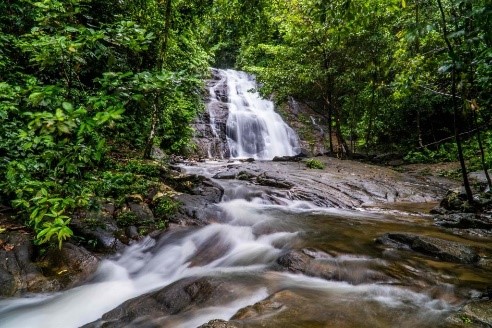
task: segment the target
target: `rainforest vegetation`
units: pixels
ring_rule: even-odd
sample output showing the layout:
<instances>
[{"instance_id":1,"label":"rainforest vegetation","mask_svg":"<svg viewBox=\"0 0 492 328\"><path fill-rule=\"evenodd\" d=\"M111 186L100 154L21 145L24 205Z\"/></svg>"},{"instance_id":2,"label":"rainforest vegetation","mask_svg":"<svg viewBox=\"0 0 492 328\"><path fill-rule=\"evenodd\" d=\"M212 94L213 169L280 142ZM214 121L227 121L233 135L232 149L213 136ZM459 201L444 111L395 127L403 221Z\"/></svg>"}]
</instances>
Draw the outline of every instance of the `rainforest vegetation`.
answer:
<instances>
[{"instance_id":1,"label":"rainforest vegetation","mask_svg":"<svg viewBox=\"0 0 492 328\"><path fill-rule=\"evenodd\" d=\"M133 192L130 187L146 189L152 181L135 186L137 174L156 177L154 164L136 159L149 159L155 146L168 155L193 153L191 122L203 108L204 86L210 67L237 68L255 74L262 87L261 92L281 103L292 97L324 116L331 130L327 141L334 152L341 151L350 156L354 151L396 151L406 154L409 161L461 160L464 183L468 169L489 168L492 163L492 4L489 0L249 0L139 0L117 1L91 0L5 0L0 3L0 201L3 210L13 208L37 234L37 243L60 242L72 235L69 219L75 211L97 205L97 199Z\"/></svg>"}]
</instances>

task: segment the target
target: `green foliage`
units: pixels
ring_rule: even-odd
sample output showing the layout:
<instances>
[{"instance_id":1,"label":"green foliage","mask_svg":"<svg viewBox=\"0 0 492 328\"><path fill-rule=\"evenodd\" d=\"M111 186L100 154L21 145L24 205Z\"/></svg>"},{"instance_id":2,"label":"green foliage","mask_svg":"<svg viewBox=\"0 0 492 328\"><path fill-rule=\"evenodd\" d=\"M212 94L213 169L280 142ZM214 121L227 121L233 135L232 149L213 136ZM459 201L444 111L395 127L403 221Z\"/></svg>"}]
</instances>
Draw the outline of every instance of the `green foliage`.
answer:
<instances>
[{"instance_id":1,"label":"green foliage","mask_svg":"<svg viewBox=\"0 0 492 328\"><path fill-rule=\"evenodd\" d=\"M154 212L158 217L162 217L166 218L173 215L174 214L178 211L181 204L179 202L168 196L163 196L165 197L160 197L157 201Z\"/></svg>"},{"instance_id":2,"label":"green foliage","mask_svg":"<svg viewBox=\"0 0 492 328\"><path fill-rule=\"evenodd\" d=\"M388 0L382 1L313 1L309 0L260 2L216 1L210 18L212 26L222 27L211 32L212 48L216 53L218 63L231 63L255 74L262 86L261 91L266 95L274 95L279 103L292 96L326 118L339 138L356 138L356 144L364 146L367 150L385 147L406 151L447 138L453 133L453 116L451 96L451 71L456 70L458 79L458 95L463 101L457 123L461 131L472 130L471 107L477 108L478 123L488 127L492 118L490 89L492 80L491 59L492 34L487 26L492 20L492 9L488 1L442 1L448 20L445 25L454 50L453 59L448 53L442 30L441 18L437 2ZM224 51L235 58L224 58Z\"/></svg>"},{"instance_id":3,"label":"green foliage","mask_svg":"<svg viewBox=\"0 0 492 328\"><path fill-rule=\"evenodd\" d=\"M160 124L156 136L167 153L186 150L192 133L189 124L201 108L201 81L206 72L209 58L199 42L199 32L191 27L199 21L199 15L205 13L209 5L206 1L192 4L179 0L173 1L170 13L165 10L170 1L145 0L109 3L99 0L10 1L0 3L0 127L0 199L17 208L35 232L37 244L52 242L60 243L72 235L69 218L74 211L87 207L98 197L122 197L129 193L146 192L155 181L137 178L140 174L158 177L157 167L130 162L126 171L105 172L105 162L108 151L130 143L136 150L144 144L151 127L153 109L156 109Z\"/></svg>"},{"instance_id":4,"label":"green foliage","mask_svg":"<svg viewBox=\"0 0 492 328\"><path fill-rule=\"evenodd\" d=\"M456 144L452 142L448 142L440 145L437 150L432 150L428 148L425 148L419 151L411 151L405 156L404 160L410 163L427 163L448 162L457 161L457 153ZM472 171L478 171L483 169L479 158L475 155L479 153L479 146L476 138L465 140L464 145L464 158L468 161L469 169ZM488 169L492 167L492 131L487 132L482 134L483 143L485 152L485 163Z\"/></svg>"},{"instance_id":5,"label":"green foliage","mask_svg":"<svg viewBox=\"0 0 492 328\"><path fill-rule=\"evenodd\" d=\"M125 227L134 225L139 222L138 221L136 214L130 211L122 211L116 218L116 220L119 226Z\"/></svg>"},{"instance_id":6,"label":"green foliage","mask_svg":"<svg viewBox=\"0 0 492 328\"><path fill-rule=\"evenodd\" d=\"M321 169L321 170L325 168L325 164L320 161L316 159L309 159L305 161L307 167L311 169Z\"/></svg>"},{"instance_id":7,"label":"green foliage","mask_svg":"<svg viewBox=\"0 0 492 328\"><path fill-rule=\"evenodd\" d=\"M473 322L469 317L465 315L461 315L460 318L464 324L472 324Z\"/></svg>"},{"instance_id":8,"label":"green foliage","mask_svg":"<svg viewBox=\"0 0 492 328\"><path fill-rule=\"evenodd\" d=\"M425 148L420 151L410 151L404 158L404 160L410 163L428 163L447 162L456 161L456 147L454 143L447 143L449 144L444 144L439 147L438 150L432 150Z\"/></svg>"}]
</instances>

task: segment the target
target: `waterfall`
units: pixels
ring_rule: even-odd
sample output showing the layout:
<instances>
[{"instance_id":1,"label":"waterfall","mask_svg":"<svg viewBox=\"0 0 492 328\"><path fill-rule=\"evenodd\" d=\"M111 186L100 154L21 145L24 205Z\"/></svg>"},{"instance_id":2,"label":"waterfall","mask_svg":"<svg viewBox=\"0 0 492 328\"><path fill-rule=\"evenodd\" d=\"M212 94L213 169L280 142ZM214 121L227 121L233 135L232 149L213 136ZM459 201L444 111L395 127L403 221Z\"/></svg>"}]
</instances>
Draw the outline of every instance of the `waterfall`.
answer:
<instances>
[{"instance_id":1,"label":"waterfall","mask_svg":"<svg viewBox=\"0 0 492 328\"><path fill-rule=\"evenodd\" d=\"M274 110L273 102L262 98L256 90L257 86L254 78L246 73L228 69L229 70L213 70L216 75L216 84L210 88L210 101L208 106L212 136L221 139L220 132L221 128L214 112L217 107L217 103L223 103L228 112L223 139L227 144L228 151L226 157L235 158L252 158L264 160L269 160L276 156L293 156L300 152L298 137L293 129L288 126ZM224 158L224 152L219 156ZM207 150L209 157L211 152Z\"/></svg>"}]
</instances>

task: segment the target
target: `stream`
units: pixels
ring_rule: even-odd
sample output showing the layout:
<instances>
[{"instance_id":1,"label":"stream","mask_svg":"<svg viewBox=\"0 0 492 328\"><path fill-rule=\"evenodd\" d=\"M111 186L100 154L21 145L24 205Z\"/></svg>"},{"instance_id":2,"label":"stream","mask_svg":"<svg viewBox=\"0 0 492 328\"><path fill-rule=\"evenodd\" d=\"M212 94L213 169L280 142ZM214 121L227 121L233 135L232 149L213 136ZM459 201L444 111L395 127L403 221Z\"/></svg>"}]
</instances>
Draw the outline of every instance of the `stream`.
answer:
<instances>
[{"instance_id":1,"label":"stream","mask_svg":"<svg viewBox=\"0 0 492 328\"><path fill-rule=\"evenodd\" d=\"M251 185L248 181L230 180L214 180L222 185L225 191L222 202L216 205L216 222L200 228L179 228L164 234L157 240L149 238L131 246L113 259L103 261L90 283L58 294L35 296L0 302L0 326L4 328L15 327L78 327L96 320L126 300L154 291L191 277L203 277L227 285L218 289L219 295L212 293L202 302L186 307L184 311L151 319L157 327L196 327L213 319L228 320L243 308L266 299L275 305L268 303L254 315L241 318L246 327L323 327L327 325L339 327L436 327L465 300L487 286L492 278L491 273L473 266L441 261L406 250L390 250L375 244L374 239L385 232L398 231L412 232L455 240L463 238L449 235L443 230L433 226L428 216L418 213L420 205L427 209L431 204L414 204L417 212L401 211L396 204L391 210L374 207L349 210L345 209L319 207L307 201L292 200L281 192L272 193L272 188ZM329 279L290 272L279 267L278 259L292 250L305 253L317 261L320 273L327 269L331 275ZM229 164L224 161L183 168L186 172L210 176ZM124 327L148 327L135 318ZM467 239L467 244L485 247L485 241Z\"/></svg>"},{"instance_id":2,"label":"stream","mask_svg":"<svg viewBox=\"0 0 492 328\"><path fill-rule=\"evenodd\" d=\"M445 261L407 249L378 244L374 241L386 233L402 232L437 238L473 247L486 259L492 256L489 239L470 235L458 236L433 224L429 211L450 186L440 180L410 177L389 169L353 162L325 158L325 170L308 170L303 163L281 163L270 161L276 155L294 155L300 146L297 137L273 110L273 104L250 90L255 88L254 79L246 74L230 70L217 70L217 77L210 88L212 108L230 111L225 122L223 112L210 116L210 135L228 143L220 145L217 158L229 153L231 158L254 157L254 163L222 160L180 166L182 172L204 177L224 190L221 202L196 209L208 213L206 225L172 227L155 239L148 237L128 247L121 253L102 261L93 277L83 285L54 294L38 294L0 301L0 328L197 327L215 319L230 320L208 324L207 328L232 327L450 327L445 319L468 300L478 297L492 282L491 267ZM205 152L212 153L209 141L204 147Z\"/></svg>"}]
</instances>

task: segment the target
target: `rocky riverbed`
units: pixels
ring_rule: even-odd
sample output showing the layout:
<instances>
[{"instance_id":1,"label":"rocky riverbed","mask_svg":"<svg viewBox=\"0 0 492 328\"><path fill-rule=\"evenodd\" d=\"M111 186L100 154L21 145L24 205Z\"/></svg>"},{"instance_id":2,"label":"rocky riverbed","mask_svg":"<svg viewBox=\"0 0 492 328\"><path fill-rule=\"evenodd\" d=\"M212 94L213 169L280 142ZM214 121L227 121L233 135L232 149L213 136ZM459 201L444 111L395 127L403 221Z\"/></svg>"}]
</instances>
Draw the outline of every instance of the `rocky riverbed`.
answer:
<instances>
[{"instance_id":1,"label":"rocky riverbed","mask_svg":"<svg viewBox=\"0 0 492 328\"><path fill-rule=\"evenodd\" d=\"M369 322L371 326L432 327L490 327L491 317L489 303L492 275L490 238L486 235L452 233L453 229L437 226L432 215L427 214L449 190L459 186L455 181L432 175L401 173L391 168L332 158L317 158L325 164L324 170L308 169L303 161L264 161L189 163L177 165L175 185L169 184L182 204L167 232L151 234L157 241L141 252L140 258L172 267L178 262L177 270L163 276L168 282L161 287L157 284L147 293L132 292L133 297L109 312L94 315L102 318L84 327L116 327L124 323L127 327L196 326L211 320L205 327L323 327L328 323L339 327L356 327ZM47 258L61 258L56 262L31 263L31 253L19 233L10 233L3 244L16 246L12 249L3 247L2 259L15 258L16 264L6 261L0 268L6 278L9 273L19 285L17 294L72 288L89 278L89 284L104 282L99 271L91 278L99 259L83 249L67 243L62 252L73 252L69 263L59 254ZM142 263L143 268L131 269L130 282L149 276L149 264ZM122 264L125 257L136 257L129 251L124 251L115 261ZM179 256L190 242L194 243L192 254ZM65 279L49 280L48 276L70 272ZM15 318L15 310L1 312L1 305L0 317ZM150 270L152 277L161 272L163 268ZM33 313L44 308L41 303L33 308ZM71 274L77 270L81 276Z\"/></svg>"}]
</instances>

